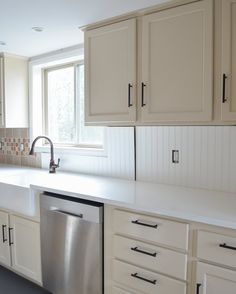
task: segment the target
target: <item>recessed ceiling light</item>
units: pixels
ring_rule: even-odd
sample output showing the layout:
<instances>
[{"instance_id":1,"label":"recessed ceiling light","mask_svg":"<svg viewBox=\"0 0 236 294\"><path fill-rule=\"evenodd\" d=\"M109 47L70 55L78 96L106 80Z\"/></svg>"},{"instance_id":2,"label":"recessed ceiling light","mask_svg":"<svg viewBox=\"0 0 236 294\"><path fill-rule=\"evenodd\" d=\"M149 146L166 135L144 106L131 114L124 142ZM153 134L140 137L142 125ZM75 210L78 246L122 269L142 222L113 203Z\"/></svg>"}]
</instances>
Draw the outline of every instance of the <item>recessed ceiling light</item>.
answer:
<instances>
[{"instance_id":1,"label":"recessed ceiling light","mask_svg":"<svg viewBox=\"0 0 236 294\"><path fill-rule=\"evenodd\" d=\"M5 46L6 44L4 41L0 41L0 46Z\"/></svg>"},{"instance_id":2,"label":"recessed ceiling light","mask_svg":"<svg viewBox=\"0 0 236 294\"><path fill-rule=\"evenodd\" d=\"M32 27L32 30L36 32L41 32L45 29L42 27Z\"/></svg>"}]
</instances>

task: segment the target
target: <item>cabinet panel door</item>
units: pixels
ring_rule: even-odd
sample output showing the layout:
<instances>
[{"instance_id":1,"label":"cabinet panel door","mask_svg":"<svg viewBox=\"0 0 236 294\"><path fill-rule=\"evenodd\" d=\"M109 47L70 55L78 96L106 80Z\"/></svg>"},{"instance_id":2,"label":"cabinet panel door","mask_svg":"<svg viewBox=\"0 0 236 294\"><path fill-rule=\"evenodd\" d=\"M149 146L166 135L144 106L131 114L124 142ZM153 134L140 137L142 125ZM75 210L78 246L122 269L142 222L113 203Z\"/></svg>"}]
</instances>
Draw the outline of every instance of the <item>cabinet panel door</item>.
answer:
<instances>
[{"instance_id":1,"label":"cabinet panel door","mask_svg":"<svg viewBox=\"0 0 236 294\"><path fill-rule=\"evenodd\" d=\"M130 122L135 121L136 114L135 105L136 60L136 19L129 20L92 30L85 33L85 113L85 119L86 123L113 122ZM132 87L129 90L129 83Z\"/></svg>"},{"instance_id":2,"label":"cabinet panel door","mask_svg":"<svg viewBox=\"0 0 236 294\"><path fill-rule=\"evenodd\" d=\"M206 0L169 9L143 17L142 28L142 81L145 85L143 92L143 104L141 112L141 119L145 122L165 122L208 121L212 120L212 111L213 61L213 5L211 0Z\"/></svg>"},{"instance_id":3,"label":"cabinet panel door","mask_svg":"<svg viewBox=\"0 0 236 294\"><path fill-rule=\"evenodd\" d=\"M198 283L200 287L199 289L199 293L210 294L220 294L224 293L231 294L235 294L236 292L236 272L232 271L222 268L202 263L199 262L197 266L197 285Z\"/></svg>"},{"instance_id":4,"label":"cabinet panel door","mask_svg":"<svg viewBox=\"0 0 236 294\"><path fill-rule=\"evenodd\" d=\"M222 3L222 120L227 121L236 121L236 0L223 0ZM225 85L225 89L223 89L223 77L224 73L226 76ZM223 94L223 90L225 93L225 100Z\"/></svg>"},{"instance_id":5,"label":"cabinet panel door","mask_svg":"<svg viewBox=\"0 0 236 294\"><path fill-rule=\"evenodd\" d=\"M10 225L12 229L11 234L11 240L13 244L11 245L12 255L12 265L15 270L30 278L35 280L41 283L41 266L40 243L40 226L38 223L15 216L11 215L10 218Z\"/></svg>"},{"instance_id":6,"label":"cabinet panel door","mask_svg":"<svg viewBox=\"0 0 236 294\"><path fill-rule=\"evenodd\" d=\"M0 263L10 266L11 264L10 250L9 246L8 233L9 222L8 217L8 213L0 211Z\"/></svg>"}]
</instances>

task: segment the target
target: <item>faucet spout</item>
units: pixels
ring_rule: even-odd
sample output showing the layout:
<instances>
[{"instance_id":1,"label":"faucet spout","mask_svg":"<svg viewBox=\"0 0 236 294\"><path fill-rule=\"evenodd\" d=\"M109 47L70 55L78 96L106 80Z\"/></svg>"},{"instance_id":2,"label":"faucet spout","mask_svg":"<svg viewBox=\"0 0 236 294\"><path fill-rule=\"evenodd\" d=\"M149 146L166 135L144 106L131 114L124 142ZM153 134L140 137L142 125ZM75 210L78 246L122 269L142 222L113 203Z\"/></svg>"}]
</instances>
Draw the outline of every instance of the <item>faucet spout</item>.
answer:
<instances>
[{"instance_id":1,"label":"faucet spout","mask_svg":"<svg viewBox=\"0 0 236 294\"><path fill-rule=\"evenodd\" d=\"M54 160L54 148L52 140L46 136L39 136L35 138L33 142L30 150L29 155L34 155L34 150L36 142L40 139L45 139L49 142L50 146L50 153L51 155L49 167L49 173L56 173L56 168L60 167L59 166L60 159L58 159L58 163L56 164Z\"/></svg>"}]
</instances>

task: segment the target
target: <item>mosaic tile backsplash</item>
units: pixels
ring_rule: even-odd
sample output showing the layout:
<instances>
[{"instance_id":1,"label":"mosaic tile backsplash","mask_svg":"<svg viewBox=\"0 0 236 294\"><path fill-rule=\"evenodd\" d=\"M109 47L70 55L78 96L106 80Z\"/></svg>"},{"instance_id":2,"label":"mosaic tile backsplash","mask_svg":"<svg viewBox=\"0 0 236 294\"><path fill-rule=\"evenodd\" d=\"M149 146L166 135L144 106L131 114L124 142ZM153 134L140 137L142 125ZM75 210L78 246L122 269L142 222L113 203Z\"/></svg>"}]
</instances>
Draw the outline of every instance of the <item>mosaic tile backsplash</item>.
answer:
<instances>
[{"instance_id":1,"label":"mosaic tile backsplash","mask_svg":"<svg viewBox=\"0 0 236 294\"><path fill-rule=\"evenodd\" d=\"M34 167L41 167L40 154L33 155L29 155L30 148L30 144L28 128L16 128L12 129L8 128L6 129L0 129L0 163L8 164L12 164L16 165Z\"/></svg>"}]
</instances>

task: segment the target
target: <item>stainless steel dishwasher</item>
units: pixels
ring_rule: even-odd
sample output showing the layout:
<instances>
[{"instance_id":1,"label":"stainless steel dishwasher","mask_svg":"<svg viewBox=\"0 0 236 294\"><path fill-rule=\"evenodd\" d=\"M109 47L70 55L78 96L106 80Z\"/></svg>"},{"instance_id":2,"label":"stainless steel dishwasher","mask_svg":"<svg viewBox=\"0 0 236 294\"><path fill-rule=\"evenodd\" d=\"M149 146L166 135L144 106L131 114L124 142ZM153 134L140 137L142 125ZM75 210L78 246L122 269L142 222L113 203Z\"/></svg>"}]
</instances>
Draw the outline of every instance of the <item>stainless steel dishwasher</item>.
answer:
<instances>
[{"instance_id":1,"label":"stainless steel dishwasher","mask_svg":"<svg viewBox=\"0 0 236 294\"><path fill-rule=\"evenodd\" d=\"M43 287L54 294L103 294L103 204L50 193L46 192L40 195L41 236L42 268Z\"/></svg>"}]
</instances>

